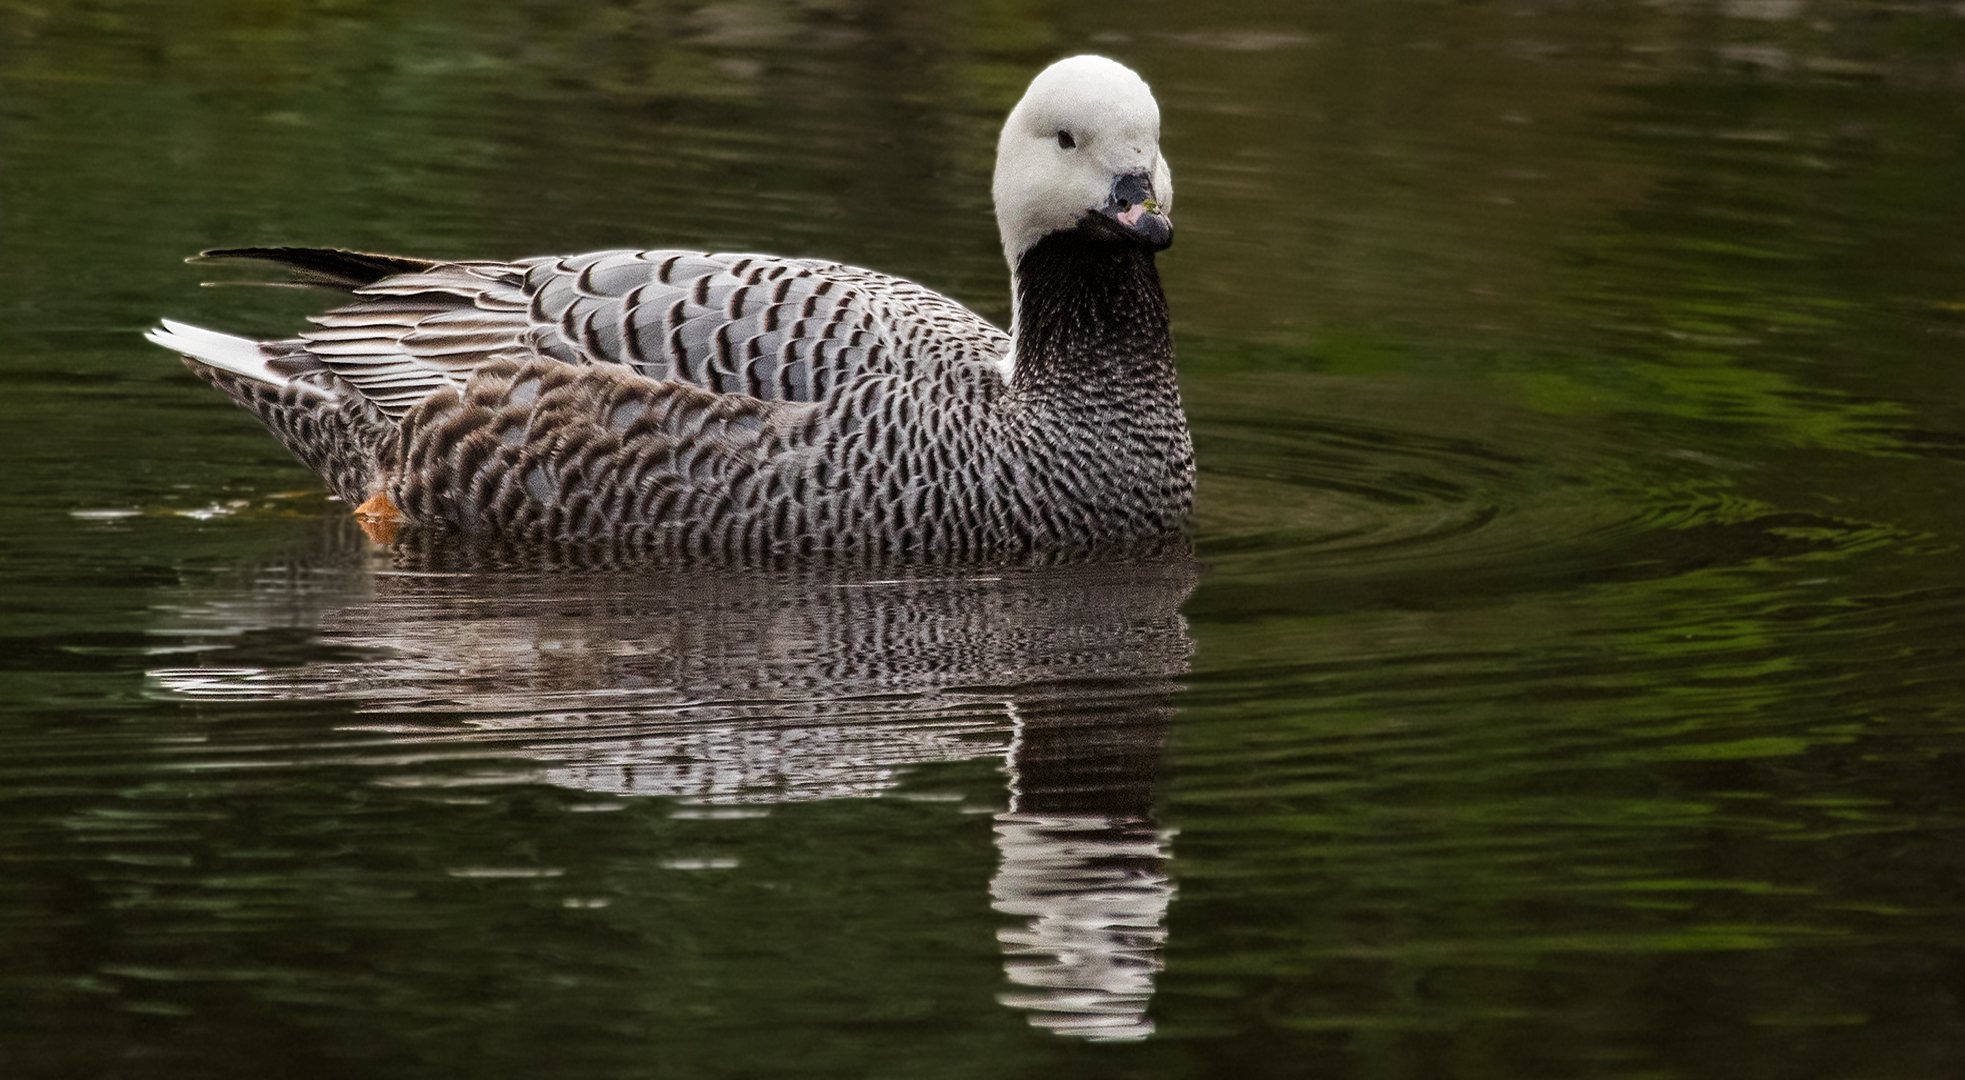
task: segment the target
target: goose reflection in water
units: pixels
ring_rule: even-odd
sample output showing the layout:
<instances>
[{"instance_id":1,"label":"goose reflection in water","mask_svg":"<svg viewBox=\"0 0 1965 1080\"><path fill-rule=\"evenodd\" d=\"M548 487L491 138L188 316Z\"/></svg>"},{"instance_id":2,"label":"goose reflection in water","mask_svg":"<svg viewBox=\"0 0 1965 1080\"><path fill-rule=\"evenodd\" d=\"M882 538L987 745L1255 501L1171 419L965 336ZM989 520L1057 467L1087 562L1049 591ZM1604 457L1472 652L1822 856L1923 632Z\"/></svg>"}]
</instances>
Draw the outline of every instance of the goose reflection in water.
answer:
<instances>
[{"instance_id":1,"label":"goose reflection in water","mask_svg":"<svg viewBox=\"0 0 1965 1080\"><path fill-rule=\"evenodd\" d=\"M241 631L303 629L320 643L309 662L285 669L186 667L151 672L168 693L199 699L347 698L378 721L366 727L397 746L458 745L541 762L540 779L571 789L626 796L660 796L707 804L757 804L877 796L894 788L910 765L1001 757L1007 778L1007 807L994 815L998 865L989 889L993 908L1017 921L998 931L1009 985L998 999L1055 1033L1100 1040L1144 1038L1172 900L1170 835L1154 820L1156 782L1177 686L1192 648L1179 608L1196 582L1192 564L918 574L879 580L813 573L516 574L398 546L386 567L351 544L340 564L259 574L253 586L172 606L170 634L237 641Z\"/></svg>"}]
</instances>

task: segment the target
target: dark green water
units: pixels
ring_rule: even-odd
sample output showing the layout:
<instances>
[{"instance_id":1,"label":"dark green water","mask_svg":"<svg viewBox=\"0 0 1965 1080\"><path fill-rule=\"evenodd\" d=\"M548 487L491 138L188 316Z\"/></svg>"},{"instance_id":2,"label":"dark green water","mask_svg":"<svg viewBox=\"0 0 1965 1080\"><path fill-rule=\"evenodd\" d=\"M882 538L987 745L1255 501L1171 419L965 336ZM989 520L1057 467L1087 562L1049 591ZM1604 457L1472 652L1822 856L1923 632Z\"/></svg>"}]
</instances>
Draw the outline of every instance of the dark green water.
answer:
<instances>
[{"instance_id":1,"label":"dark green water","mask_svg":"<svg viewBox=\"0 0 1965 1080\"><path fill-rule=\"evenodd\" d=\"M212 3L0 3L0 613L0 1059L8 1076L1954 1077L1965 1062L1965 7L1842 0L1256 3ZM306 292L198 287L180 257L214 244L317 243L452 258L674 245L829 256L918 278L1001 320L1007 294L986 192L999 119L1045 61L1094 48L1136 65L1161 97L1180 241L1163 259L1202 470L1201 569L905 576L434 573L368 542L258 427L138 335L159 316L271 335L326 301Z\"/></svg>"}]
</instances>

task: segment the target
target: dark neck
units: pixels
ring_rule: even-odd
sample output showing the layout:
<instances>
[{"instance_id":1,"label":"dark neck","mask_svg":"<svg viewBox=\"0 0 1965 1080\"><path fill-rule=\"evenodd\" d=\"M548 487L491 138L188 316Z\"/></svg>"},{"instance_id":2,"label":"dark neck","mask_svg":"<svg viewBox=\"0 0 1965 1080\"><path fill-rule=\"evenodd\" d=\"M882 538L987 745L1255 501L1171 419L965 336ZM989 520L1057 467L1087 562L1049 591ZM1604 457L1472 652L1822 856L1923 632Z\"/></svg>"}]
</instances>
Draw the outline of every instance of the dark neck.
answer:
<instances>
[{"instance_id":1,"label":"dark neck","mask_svg":"<svg viewBox=\"0 0 1965 1080\"><path fill-rule=\"evenodd\" d=\"M1017 266L1015 367L1012 382L1019 391L1036 393L1053 387L1077 392L1152 389L1173 384L1173 355L1168 310L1151 251L1144 246L1080 229L1047 235L1022 256Z\"/></svg>"}]
</instances>

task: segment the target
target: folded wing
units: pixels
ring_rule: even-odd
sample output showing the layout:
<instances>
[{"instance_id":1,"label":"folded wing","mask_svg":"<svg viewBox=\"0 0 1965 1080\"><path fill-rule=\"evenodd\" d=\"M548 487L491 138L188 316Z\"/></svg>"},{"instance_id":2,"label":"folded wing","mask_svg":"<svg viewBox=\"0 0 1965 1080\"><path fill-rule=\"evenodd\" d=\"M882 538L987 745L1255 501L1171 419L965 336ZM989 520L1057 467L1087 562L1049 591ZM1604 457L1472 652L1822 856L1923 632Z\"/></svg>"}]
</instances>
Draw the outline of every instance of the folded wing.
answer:
<instances>
[{"instance_id":1,"label":"folded wing","mask_svg":"<svg viewBox=\"0 0 1965 1080\"><path fill-rule=\"evenodd\" d=\"M419 402L447 386L462 387L484 363L548 358L575 365L623 365L654 379L767 401L813 402L863 373L902 372L923 363L978 363L1005 369L1008 336L956 302L905 280L835 263L756 255L661 251L611 251L518 261L433 263L310 249L237 249L207 254L277 261L294 271L297 282L348 288L354 301L311 319L317 326L293 341L265 343L271 368L293 376L323 366L391 417L400 418Z\"/></svg>"}]
</instances>

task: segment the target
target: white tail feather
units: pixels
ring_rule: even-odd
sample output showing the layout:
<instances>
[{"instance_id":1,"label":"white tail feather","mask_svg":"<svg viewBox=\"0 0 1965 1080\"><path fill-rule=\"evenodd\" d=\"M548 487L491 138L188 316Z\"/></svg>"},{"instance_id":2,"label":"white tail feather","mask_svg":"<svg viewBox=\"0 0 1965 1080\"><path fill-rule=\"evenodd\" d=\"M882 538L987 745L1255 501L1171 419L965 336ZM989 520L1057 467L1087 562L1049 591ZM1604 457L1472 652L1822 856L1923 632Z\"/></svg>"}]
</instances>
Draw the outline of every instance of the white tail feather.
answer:
<instances>
[{"instance_id":1,"label":"white tail feather","mask_svg":"<svg viewBox=\"0 0 1965 1080\"><path fill-rule=\"evenodd\" d=\"M258 343L249 339L216 332L166 319L161 328L151 330L145 336L149 341L201 362L249 379L274 386L284 385L288 379L270 369Z\"/></svg>"}]
</instances>

